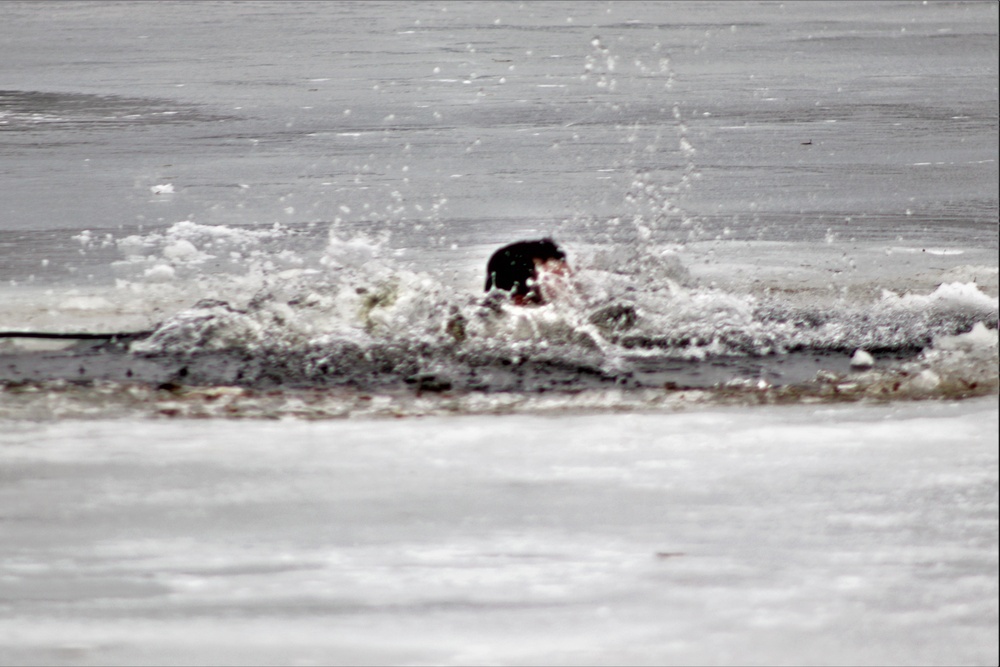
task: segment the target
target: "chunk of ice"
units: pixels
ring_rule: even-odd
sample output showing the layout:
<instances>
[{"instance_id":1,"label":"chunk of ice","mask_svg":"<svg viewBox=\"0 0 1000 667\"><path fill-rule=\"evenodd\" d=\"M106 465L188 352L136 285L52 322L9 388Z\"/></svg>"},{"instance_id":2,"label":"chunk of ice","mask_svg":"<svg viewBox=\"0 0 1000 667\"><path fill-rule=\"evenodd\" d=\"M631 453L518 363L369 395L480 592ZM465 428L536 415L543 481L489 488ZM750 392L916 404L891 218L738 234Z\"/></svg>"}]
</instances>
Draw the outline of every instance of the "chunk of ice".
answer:
<instances>
[{"instance_id":1,"label":"chunk of ice","mask_svg":"<svg viewBox=\"0 0 1000 667\"><path fill-rule=\"evenodd\" d=\"M853 368L870 368L875 365L875 361L871 354L864 350L859 348L855 352L850 361L850 366Z\"/></svg>"}]
</instances>

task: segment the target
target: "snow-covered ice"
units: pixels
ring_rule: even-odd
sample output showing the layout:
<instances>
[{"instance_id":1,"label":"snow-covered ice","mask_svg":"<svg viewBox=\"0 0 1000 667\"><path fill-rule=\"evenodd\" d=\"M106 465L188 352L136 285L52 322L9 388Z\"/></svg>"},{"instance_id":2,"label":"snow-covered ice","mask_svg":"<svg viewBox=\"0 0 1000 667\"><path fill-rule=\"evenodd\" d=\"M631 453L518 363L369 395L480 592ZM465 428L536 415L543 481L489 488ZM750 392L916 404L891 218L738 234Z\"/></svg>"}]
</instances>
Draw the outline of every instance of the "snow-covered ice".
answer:
<instances>
[{"instance_id":1,"label":"snow-covered ice","mask_svg":"<svg viewBox=\"0 0 1000 667\"><path fill-rule=\"evenodd\" d=\"M284 664L995 664L997 657L997 400L874 406L690 410L676 413L561 416L452 417L402 421L144 422L73 421L9 426L0 438L0 464L6 472L2 489L0 663L13 664L279 663Z\"/></svg>"}]
</instances>

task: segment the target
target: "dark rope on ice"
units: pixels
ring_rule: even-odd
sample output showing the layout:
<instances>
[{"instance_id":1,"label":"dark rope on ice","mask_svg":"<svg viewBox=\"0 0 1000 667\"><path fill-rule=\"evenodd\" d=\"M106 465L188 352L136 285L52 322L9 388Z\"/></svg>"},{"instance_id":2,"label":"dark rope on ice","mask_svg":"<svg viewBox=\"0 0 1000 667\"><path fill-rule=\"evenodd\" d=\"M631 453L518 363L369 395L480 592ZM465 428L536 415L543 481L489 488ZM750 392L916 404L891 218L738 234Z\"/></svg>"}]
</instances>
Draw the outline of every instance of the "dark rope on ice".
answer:
<instances>
[{"instance_id":1,"label":"dark rope on ice","mask_svg":"<svg viewBox=\"0 0 1000 667\"><path fill-rule=\"evenodd\" d=\"M0 338L23 338L69 340L105 340L132 339L147 336L154 332L150 331L103 333L81 332L72 333L60 332L18 331L0 331Z\"/></svg>"}]
</instances>

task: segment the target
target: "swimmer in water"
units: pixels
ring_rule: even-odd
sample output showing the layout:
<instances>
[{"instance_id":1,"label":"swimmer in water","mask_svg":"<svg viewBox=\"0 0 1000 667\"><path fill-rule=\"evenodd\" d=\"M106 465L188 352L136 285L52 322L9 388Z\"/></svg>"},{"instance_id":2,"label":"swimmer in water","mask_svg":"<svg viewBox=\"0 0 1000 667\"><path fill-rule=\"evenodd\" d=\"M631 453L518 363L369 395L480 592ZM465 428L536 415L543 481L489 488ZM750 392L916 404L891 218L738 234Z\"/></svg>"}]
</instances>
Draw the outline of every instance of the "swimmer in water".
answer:
<instances>
[{"instance_id":1,"label":"swimmer in water","mask_svg":"<svg viewBox=\"0 0 1000 667\"><path fill-rule=\"evenodd\" d=\"M535 241L522 241L508 245L496 251L488 261L485 291L489 292L494 289L509 293L516 305L543 304L551 297L552 288L559 278L570 274L565 254L551 239L546 238Z\"/></svg>"}]
</instances>

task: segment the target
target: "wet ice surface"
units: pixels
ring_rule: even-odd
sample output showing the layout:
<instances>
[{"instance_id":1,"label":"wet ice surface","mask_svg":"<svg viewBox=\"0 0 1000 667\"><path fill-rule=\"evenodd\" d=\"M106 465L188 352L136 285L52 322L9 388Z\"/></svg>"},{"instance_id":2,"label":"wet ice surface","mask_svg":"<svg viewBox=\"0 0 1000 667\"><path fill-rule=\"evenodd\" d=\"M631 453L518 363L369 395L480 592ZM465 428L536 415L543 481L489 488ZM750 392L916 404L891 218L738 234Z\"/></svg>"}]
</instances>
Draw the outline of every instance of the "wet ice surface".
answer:
<instances>
[{"instance_id":1,"label":"wet ice surface","mask_svg":"<svg viewBox=\"0 0 1000 667\"><path fill-rule=\"evenodd\" d=\"M886 406L757 408L548 418L522 415L371 422L70 421L15 425L2 435L6 481L1 491L4 523L0 661L21 664L251 663L624 664L994 664L997 658L997 404L994 399Z\"/></svg>"},{"instance_id":2,"label":"wet ice surface","mask_svg":"<svg viewBox=\"0 0 1000 667\"><path fill-rule=\"evenodd\" d=\"M146 333L109 342L0 338L0 495L0 663L339 662L996 664L997 656L997 9L995 3L613 4L47 3L4 3L5 77L0 96L0 330ZM500 244L550 233L562 244L575 270L560 299L544 308L517 309L481 295L484 262Z\"/></svg>"}]
</instances>

